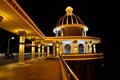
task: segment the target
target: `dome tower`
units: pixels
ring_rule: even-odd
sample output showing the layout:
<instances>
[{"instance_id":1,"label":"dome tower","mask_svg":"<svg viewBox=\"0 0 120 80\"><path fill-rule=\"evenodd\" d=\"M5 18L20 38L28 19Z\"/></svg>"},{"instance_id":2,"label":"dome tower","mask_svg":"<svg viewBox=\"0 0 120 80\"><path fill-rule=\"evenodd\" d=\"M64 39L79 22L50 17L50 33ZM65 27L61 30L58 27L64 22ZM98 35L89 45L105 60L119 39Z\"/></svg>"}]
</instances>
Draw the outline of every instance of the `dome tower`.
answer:
<instances>
[{"instance_id":1,"label":"dome tower","mask_svg":"<svg viewBox=\"0 0 120 80\"><path fill-rule=\"evenodd\" d=\"M53 29L53 33L54 32L56 36L86 36L86 31L88 31L88 29L86 25L85 26L83 20L79 17L77 15L73 14L73 8L70 6L69 6L65 9L66 13L63 17L61 17L57 23L56 27Z\"/></svg>"}]
</instances>

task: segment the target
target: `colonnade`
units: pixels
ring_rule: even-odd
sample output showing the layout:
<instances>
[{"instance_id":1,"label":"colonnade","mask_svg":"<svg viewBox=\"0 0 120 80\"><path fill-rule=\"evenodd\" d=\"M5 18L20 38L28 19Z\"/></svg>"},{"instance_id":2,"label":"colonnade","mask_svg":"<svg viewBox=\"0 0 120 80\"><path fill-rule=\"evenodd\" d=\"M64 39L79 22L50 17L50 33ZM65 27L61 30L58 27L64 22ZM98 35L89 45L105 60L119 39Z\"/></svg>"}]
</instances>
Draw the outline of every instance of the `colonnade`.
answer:
<instances>
[{"instance_id":1,"label":"colonnade","mask_svg":"<svg viewBox=\"0 0 120 80\"><path fill-rule=\"evenodd\" d=\"M25 42L26 32L24 31L20 31L18 32L19 34L19 58L18 62L19 60L18 64L24 64L24 60L25 46ZM43 43L39 42L37 42L37 44L38 52L36 53L38 53L37 58L37 59L41 59L41 58L45 57L45 54L46 53L48 54L46 55L48 58L50 55L50 45L47 45ZM32 43L31 48L31 61L34 61L35 59L35 46L36 46L35 42L35 38L31 38ZM58 44L54 44L54 42L52 48L53 46L53 56L59 57L59 53L58 55L59 51L59 45ZM45 47L46 46L47 46L47 50L45 53ZM56 54L57 52L57 56Z\"/></svg>"},{"instance_id":2,"label":"colonnade","mask_svg":"<svg viewBox=\"0 0 120 80\"><path fill-rule=\"evenodd\" d=\"M52 56L56 57L60 57L58 56L61 55L65 53L64 50L65 52L65 46L63 42L56 41L55 43L52 43L52 45L49 45L46 43L37 42L38 53L37 51L38 55L37 58L39 59L45 57L49 57L50 55L50 46L52 46ZM25 42L26 32L24 31L19 31L19 64L24 64L24 58L25 46ZM96 53L96 46L93 42L92 44L92 41L88 41L90 42L84 42L83 47L84 45L84 52L82 53ZM31 61L34 61L35 59L35 49L36 43L35 42L35 38L31 38L32 43L31 50ZM78 50L78 45L80 44L77 43L77 39L76 41L71 41L70 47L71 45L71 53L79 53ZM46 52L45 49L45 45L46 47Z\"/></svg>"}]
</instances>

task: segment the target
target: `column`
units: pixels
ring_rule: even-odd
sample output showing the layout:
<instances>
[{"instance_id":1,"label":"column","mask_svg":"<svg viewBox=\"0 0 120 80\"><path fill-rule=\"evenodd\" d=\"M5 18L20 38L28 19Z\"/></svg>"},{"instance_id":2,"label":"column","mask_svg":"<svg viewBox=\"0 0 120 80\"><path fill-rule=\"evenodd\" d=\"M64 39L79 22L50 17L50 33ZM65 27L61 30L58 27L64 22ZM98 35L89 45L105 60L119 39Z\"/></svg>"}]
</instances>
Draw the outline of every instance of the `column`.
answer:
<instances>
[{"instance_id":1,"label":"column","mask_svg":"<svg viewBox=\"0 0 120 80\"><path fill-rule=\"evenodd\" d=\"M47 57L51 56L49 55L50 51L49 48L49 44L47 47Z\"/></svg>"},{"instance_id":2,"label":"column","mask_svg":"<svg viewBox=\"0 0 120 80\"><path fill-rule=\"evenodd\" d=\"M77 40L75 40L74 42L73 40L74 52L72 53L78 53L78 47Z\"/></svg>"},{"instance_id":3,"label":"column","mask_svg":"<svg viewBox=\"0 0 120 80\"><path fill-rule=\"evenodd\" d=\"M56 37L58 37L58 30L56 30Z\"/></svg>"},{"instance_id":4,"label":"column","mask_svg":"<svg viewBox=\"0 0 120 80\"><path fill-rule=\"evenodd\" d=\"M40 45L41 47L40 42L38 42L38 59L40 59L40 54L41 50Z\"/></svg>"},{"instance_id":5,"label":"column","mask_svg":"<svg viewBox=\"0 0 120 80\"><path fill-rule=\"evenodd\" d=\"M87 31L84 31L84 35L86 38L87 34Z\"/></svg>"},{"instance_id":6,"label":"column","mask_svg":"<svg viewBox=\"0 0 120 80\"><path fill-rule=\"evenodd\" d=\"M24 55L25 43L25 38L26 32L24 31L20 31L18 32L19 34L19 60L18 64L24 64Z\"/></svg>"},{"instance_id":7,"label":"column","mask_svg":"<svg viewBox=\"0 0 120 80\"><path fill-rule=\"evenodd\" d=\"M92 53L92 41L90 41L89 44L89 53Z\"/></svg>"},{"instance_id":8,"label":"column","mask_svg":"<svg viewBox=\"0 0 120 80\"><path fill-rule=\"evenodd\" d=\"M63 30L61 30L61 37L63 37Z\"/></svg>"},{"instance_id":9,"label":"column","mask_svg":"<svg viewBox=\"0 0 120 80\"><path fill-rule=\"evenodd\" d=\"M72 41L71 48L71 53L74 53L74 41Z\"/></svg>"},{"instance_id":10,"label":"column","mask_svg":"<svg viewBox=\"0 0 120 80\"><path fill-rule=\"evenodd\" d=\"M56 49L57 57L59 57L59 43L57 41L56 45Z\"/></svg>"},{"instance_id":11,"label":"column","mask_svg":"<svg viewBox=\"0 0 120 80\"><path fill-rule=\"evenodd\" d=\"M60 55L62 55L63 51L62 41L61 43L60 41Z\"/></svg>"},{"instance_id":12,"label":"column","mask_svg":"<svg viewBox=\"0 0 120 80\"><path fill-rule=\"evenodd\" d=\"M35 38L31 38L32 44L31 51L32 49L31 56L31 60L35 60Z\"/></svg>"},{"instance_id":13,"label":"column","mask_svg":"<svg viewBox=\"0 0 120 80\"><path fill-rule=\"evenodd\" d=\"M93 52L96 53L96 46L97 45L93 44Z\"/></svg>"},{"instance_id":14,"label":"column","mask_svg":"<svg viewBox=\"0 0 120 80\"><path fill-rule=\"evenodd\" d=\"M88 27L84 25L84 30L83 28L84 34L85 38L87 35Z\"/></svg>"},{"instance_id":15,"label":"column","mask_svg":"<svg viewBox=\"0 0 120 80\"><path fill-rule=\"evenodd\" d=\"M85 42L84 45L84 53L88 53L88 42Z\"/></svg>"},{"instance_id":16,"label":"column","mask_svg":"<svg viewBox=\"0 0 120 80\"><path fill-rule=\"evenodd\" d=\"M53 43L53 56L55 56L55 51L56 53L55 48L55 43Z\"/></svg>"},{"instance_id":17,"label":"column","mask_svg":"<svg viewBox=\"0 0 120 80\"><path fill-rule=\"evenodd\" d=\"M44 57L44 45L42 45L42 57Z\"/></svg>"}]
</instances>

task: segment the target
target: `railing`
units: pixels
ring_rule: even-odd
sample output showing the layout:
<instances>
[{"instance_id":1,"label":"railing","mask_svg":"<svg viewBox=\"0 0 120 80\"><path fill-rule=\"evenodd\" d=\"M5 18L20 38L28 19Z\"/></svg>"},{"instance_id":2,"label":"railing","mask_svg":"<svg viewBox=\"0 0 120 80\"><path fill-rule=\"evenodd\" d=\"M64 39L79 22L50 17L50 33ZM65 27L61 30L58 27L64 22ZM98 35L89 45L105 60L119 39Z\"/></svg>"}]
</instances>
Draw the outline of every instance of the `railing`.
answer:
<instances>
[{"instance_id":1,"label":"railing","mask_svg":"<svg viewBox=\"0 0 120 80\"><path fill-rule=\"evenodd\" d=\"M63 54L61 55L64 60L91 60L104 58L103 53L96 53L92 54L94 53L90 54L86 53L82 54L79 54L75 53L77 54L71 53L73 54Z\"/></svg>"},{"instance_id":2,"label":"railing","mask_svg":"<svg viewBox=\"0 0 120 80\"><path fill-rule=\"evenodd\" d=\"M63 80L79 80L77 76L75 74L67 64L63 59L62 57L58 58L60 59L60 62L62 75Z\"/></svg>"}]
</instances>

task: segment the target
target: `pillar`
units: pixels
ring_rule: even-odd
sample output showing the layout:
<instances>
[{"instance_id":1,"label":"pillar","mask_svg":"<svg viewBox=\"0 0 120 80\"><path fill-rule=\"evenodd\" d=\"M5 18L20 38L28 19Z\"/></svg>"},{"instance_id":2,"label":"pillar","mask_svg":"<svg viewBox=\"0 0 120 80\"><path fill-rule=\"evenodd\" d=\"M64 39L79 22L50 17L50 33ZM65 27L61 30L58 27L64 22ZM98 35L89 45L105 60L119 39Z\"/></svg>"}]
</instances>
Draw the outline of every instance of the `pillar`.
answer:
<instances>
[{"instance_id":1,"label":"pillar","mask_svg":"<svg viewBox=\"0 0 120 80\"><path fill-rule=\"evenodd\" d=\"M61 28L61 37L63 37L63 30Z\"/></svg>"},{"instance_id":2,"label":"pillar","mask_svg":"<svg viewBox=\"0 0 120 80\"><path fill-rule=\"evenodd\" d=\"M24 64L24 55L25 43L25 38L26 32L24 31L20 31L18 32L19 34L19 64Z\"/></svg>"},{"instance_id":3,"label":"pillar","mask_svg":"<svg viewBox=\"0 0 120 80\"><path fill-rule=\"evenodd\" d=\"M40 45L41 47L40 42L38 42L38 59L40 59L40 54L41 50Z\"/></svg>"},{"instance_id":4,"label":"pillar","mask_svg":"<svg viewBox=\"0 0 120 80\"><path fill-rule=\"evenodd\" d=\"M60 41L60 55L62 55L63 51L62 41L61 43Z\"/></svg>"},{"instance_id":5,"label":"pillar","mask_svg":"<svg viewBox=\"0 0 120 80\"><path fill-rule=\"evenodd\" d=\"M31 60L35 60L35 38L31 38L32 44L31 51L32 49L31 56Z\"/></svg>"},{"instance_id":6,"label":"pillar","mask_svg":"<svg viewBox=\"0 0 120 80\"><path fill-rule=\"evenodd\" d=\"M84 45L84 53L88 53L88 42L85 42Z\"/></svg>"},{"instance_id":7,"label":"pillar","mask_svg":"<svg viewBox=\"0 0 120 80\"><path fill-rule=\"evenodd\" d=\"M58 37L58 30L56 30L56 37Z\"/></svg>"},{"instance_id":8,"label":"pillar","mask_svg":"<svg viewBox=\"0 0 120 80\"><path fill-rule=\"evenodd\" d=\"M87 34L87 31L84 30L84 35L86 38Z\"/></svg>"},{"instance_id":9,"label":"pillar","mask_svg":"<svg viewBox=\"0 0 120 80\"><path fill-rule=\"evenodd\" d=\"M53 56L55 56L55 43L53 43Z\"/></svg>"},{"instance_id":10,"label":"pillar","mask_svg":"<svg viewBox=\"0 0 120 80\"><path fill-rule=\"evenodd\" d=\"M51 56L49 55L50 51L49 49L50 49L48 45L47 48L47 57Z\"/></svg>"},{"instance_id":11,"label":"pillar","mask_svg":"<svg viewBox=\"0 0 120 80\"><path fill-rule=\"evenodd\" d=\"M56 45L56 49L57 57L59 57L59 51L60 53L59 48L59 43L57 41Z\"/></svg>"},{"instance_id":12,"label":"pillar","mask_svg":"<svg viewBox=\"0 0 120 80\"><path fill-rule=\"evenodd\" d=\"M74 40L73 43L74 49L73 47L74 51L73 53L78 53L78 47L77 40Z\"/></svg>"},{"instance_id":13,"label":"pillar","mask_svg":"<svg viewBox=\"0 0 120 80\"><path fill-rule=\"evenodd\" d=\"M44 57L44 45L42 45L42 57Z\"/></svg>"},{"instance_id":14,"label":"pillar","mask_svg":"<svg viewBox=\"0 0 120 80\"><path fill-rule=\"evenodd\" d=\"M93 52L96 53L96 46L97 45L93 44Z\"/></svg>"},{"instance_id":15,"label":"pillar","mask_svg":"<svg viewBox=\"0 0 120 80\"><path fill-rule=\"evenodd\" d=\"M74 53L74 42L72 40L71 49L71 53Z\"/></svg>"},{"instance_id":16,"label":"pillar","mask_svg":"<svg viewBox=\"0 0 120 80\"><path fill-rule=\"evenodd\" d=\"M89 44L89 53L92 53L92 41L90 41Z\"/></svg>"}]
</instances>

